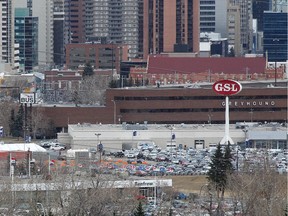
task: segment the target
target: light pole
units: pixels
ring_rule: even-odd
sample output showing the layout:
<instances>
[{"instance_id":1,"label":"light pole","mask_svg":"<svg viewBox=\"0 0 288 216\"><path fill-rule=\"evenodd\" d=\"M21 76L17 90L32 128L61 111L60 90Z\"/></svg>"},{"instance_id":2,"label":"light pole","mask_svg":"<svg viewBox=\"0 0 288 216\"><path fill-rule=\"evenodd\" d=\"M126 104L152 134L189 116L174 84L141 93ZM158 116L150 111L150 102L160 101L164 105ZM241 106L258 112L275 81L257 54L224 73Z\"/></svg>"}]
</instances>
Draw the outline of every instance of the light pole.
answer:
<instances>
[{"instance_id":1,"label":"light pole","mask_svg":"<svg viewBox=\"0 0 288 216\"><path fill-rule=\"evenodd\" d=\"M99 138L101 135L101 133L95 133L95 134L97 137L97 142L96 149L99 151L100 155L99 154L100 158L100 162L101 164L101 160L102 148L103 147L101 143L100 141L99 143ZM101 146L99 145L101 144Z\"/></svg>"},{"instance_id":2,"label":"light pole","mask_svg":"<svg viewBox=\"0 0 288 216\"><path fill-rule=\"evenodd\" d=\"M250 112L250 121L253 122L253 109L251 107L249 114Z\"/></svg>"},{"instance_id":3,"label":"light pole","mask_svg":"<svg viewBox=\"0 0 288 216\"><path fill-rule=\"evenodd\" d=\"M114 105L114 109L113 120L114 124L116 124L116 101L114 100L110 100L112 101Z\"/></svg>"},{"instance_id":4,"label":"light pole","mask_svg":"<svg viewBox=\"0 0 288 216\"><path fill-rule=\"evenodd\" d=\"M278 44L279 40L278 38L274 38L273 40L275 51L274 55L275 53L275 60L274 58L275 64L275 69L274 67L275 73L275 81L274 85L276 88L277 82L277 51L276 44Z\"/></svg>"},{"instance_id":5,"label":"light pole","mask_svg":"<svg viewBox=\"0 0 288 216\"><path fill-rule=\"evenodd\" d=\"M99 143L99 138L101 134L102 133L95 133L95 134L97 137L97 146Z\"/></svg>"},{"instance_id":6,"label":"light pole","mask_svg":"<svg viewBox=\"0 0 288 216\"><path fill-rule=\"evenodd\" d=\"M170 156L172 160L172 150L174 150L174 148L172 144L172 143L175 138L175 134L173 134L173 129L174 129L173 125L166 125L166 128L170 130L171 131L170 138L170 147L168 148L170 152ZM177 156L177 150L176 152L176 158Z\"/></svg>"},{"instance_id":7,"label":"light pole","mask_svg":"<svg viewBox=\"0 0 288 216\"><path fill-rule=\"evenodd\" d=\"M210 112L208 115L208 124L211 124L211 117L213 116Z\"/></svg>"}]
</instances>

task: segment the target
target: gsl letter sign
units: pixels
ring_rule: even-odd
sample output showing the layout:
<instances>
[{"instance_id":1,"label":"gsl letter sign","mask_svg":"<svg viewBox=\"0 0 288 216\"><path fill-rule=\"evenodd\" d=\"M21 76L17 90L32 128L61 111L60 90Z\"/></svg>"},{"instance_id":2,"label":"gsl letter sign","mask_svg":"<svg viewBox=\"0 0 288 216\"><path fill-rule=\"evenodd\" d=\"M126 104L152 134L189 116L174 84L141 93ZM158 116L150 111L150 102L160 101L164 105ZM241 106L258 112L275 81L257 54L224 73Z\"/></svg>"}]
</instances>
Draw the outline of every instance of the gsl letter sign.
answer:
<instances>
[{"instance_id":1,"label":"gsl letter sign","mask_svg":"<svg viewBox=\"0 0 288 216\"><path fill-rule=\"evenodd\" d=\"M222 80L215 82L212 87L214 91L218 94L226 96L234 95L238 93L242 90L242 86L239 82L232 80Z\"/></svg>"}]
</instances>

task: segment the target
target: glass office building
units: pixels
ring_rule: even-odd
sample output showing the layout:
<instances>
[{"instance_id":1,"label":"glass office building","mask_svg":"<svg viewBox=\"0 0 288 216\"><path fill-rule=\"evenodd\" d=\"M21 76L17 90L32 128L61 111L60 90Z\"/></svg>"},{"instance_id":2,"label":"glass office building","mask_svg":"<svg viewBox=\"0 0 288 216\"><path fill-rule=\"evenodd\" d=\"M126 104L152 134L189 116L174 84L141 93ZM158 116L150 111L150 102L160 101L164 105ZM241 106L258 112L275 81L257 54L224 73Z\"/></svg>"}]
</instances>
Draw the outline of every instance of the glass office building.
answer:
<instances>
[{"instance_id":1,"label":"glass office building","mask_svg":"<svg viewBox=\"0 0 288 216\"><path fill-rule=\"evenodd\" d=\"M280 12L264 11L263 24L263 43L264 53L269 55L268 56L268 61L283 62L287 60L287 11L286 13Z\"/></svg>"},{"instance_id":2,"label":"glass office building","mask_svg":"<svg viewBox=\"0 0 288 216\"><path fill-rule=\"evenodd\" d=\"M27 8L15 8L15 43L19 44L19 68L21 72L23 72L27 73L31 71L32 71L33 67L37 66L38 64L38 17L35 17L29 16L29 9Z\"/></svg>"}]
</instances>

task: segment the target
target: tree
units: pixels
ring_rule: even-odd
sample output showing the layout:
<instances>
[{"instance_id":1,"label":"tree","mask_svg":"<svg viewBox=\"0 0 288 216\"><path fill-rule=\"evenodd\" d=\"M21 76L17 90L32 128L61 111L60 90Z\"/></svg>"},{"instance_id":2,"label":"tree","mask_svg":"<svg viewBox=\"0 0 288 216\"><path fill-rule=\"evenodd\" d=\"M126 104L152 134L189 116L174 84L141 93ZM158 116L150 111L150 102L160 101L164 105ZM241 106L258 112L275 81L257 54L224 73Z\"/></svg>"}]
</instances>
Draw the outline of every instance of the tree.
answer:
<instances>
[{"instance_id":1,"label":"tree","mask_svg":"<svg viewBox=\"0 0 288 216\"><path fill-rule=\"evenodd\" d=\"M111 85L110 79L108 76L95 74L97 75L83 77L82 81L79 84L79 86L76 86L70 90L70 95L67 97L70 98L70 102L74 102L77 107L79 105L77 104L94 105L103 105L105 102L105 91L108 87L110 81L110 87Z\"/></svg>"},{"instance_id":2,"label":"tree","mask_svg":"<svg viewBox=\"0 0 288 216\"><path fill-rule=\"evenodd\" d=\"M232 157L230 145L230 142L228 142L228 144L225 148L224 157L223 155L225 165L226 175L229 174L231 174L233 171L233 166L231 160L232 162Z\"/></svg>"},{"instance_id":3,"label":"tree","mask_svg":"<svg viewBox=\"0 0 288 216\"><path fill-rule=\"evenodd\" d=\"M145 216L145 215L141 201L140 200L137 208L135 212L134 211L134 216Z\"/></svg>"},{"instance_id":4,"label":"tree","mask_svg":"<svg viewBox=\"0 0 288 216\"><path fill-rule=\"evenodd\" d=\"M133 80L131 76L128 81L128 82L127 86L130 87L134 86L133 85Z\"/></svg>"},{"instance_id":5,"label":"tree","mask_svg":"<svg viewBox=\"0 0 288 216\"><path fill-rule=\"evenodd\" d=\"M3 136L7 136L10 135L10 129L11 121L15 122L14 121L15 115L14 110L16 106L16 104L14 102L10 101L2 101L0 104L0 111L1 109L0 116L0 126L3 126L4 131ZM11 113L13 109L13 121L11 118Z\"/></svg>"},{"instance_id":6,"label":"tree","mask_svg":"<svg viewBox=\"0 0 288 216\"><path fill-rule=\"evenodd\" d=\"M36 138L37 133L40 133L41 136L43 132L48 129L48 122L49 122L47 118L45 117L43 108L41 107L34 107L31 114L31 131L33 135L33 139L37 139Z\"/></svg>"},{"instance_id":7,"label":"tree","mask_svg":"<svg viewBox=\"0 0 288 216\"><path fill-rule=\"evenodd\" d=\"M137 77L135 81L135 86L139 87L141 84L141 82Z\"/></svg>"},{"instance_id":8,"label":"tree","mask_svg":"<svg viewBox=\"0 0 288 216\"><path fill-rule=\"evenodd\" d=\"M21 104L18 110L16 117L14 115L15 110L11 110L10 123L10 131L12 136L17 137L21 136L24 129L24 109L22 104Z\"/></svg>"},{"instance_id":9,"label":"tree","mask_svg":"<svg viewBox=\"0 0 288 216\"><path fill-rule=\"evenodd\" d=\"M231 47L228 54L228 57L235 57L235 52L233 47Z\"/></svg>"},{"instance_id":10,"label":"tree","mask_svg":"<svg viewBox=\"0 0 288 216\"><path fill-rule=\"evenodd\" d=\"M226 176L225 163L223 159L224 157L221 148L220 144L218 144L217 148L214 155L212 156L210 165L211 167L212 168L208 171L208 175L207 177L210 184L214 185L217 192L217 197L220 197L220 192L224 193L226 178Z\"/></svg>"},{"instance_id":11,"label":"tree","mask_svg":"<svg viewBox=\"0 0 288 216\"><path fill-rule=\"evenodd\" d=\"M13 137L13 132L15 129L15 111L13 108L10 113L10 117L9 124L10 133Z\"/></svg>"},{"instance_id":12,"label":"tree","mask_svg":"<svg viewBox=\"0 0 288 216\"><path fill-rule=\"evenodd\" d=\"M117 88L117 80L112 79L109 84L109 87L112 88Z\"/></svg>"},{"instance_id":13,"label":"tree","mask_svg":"<svg viewBox=\"0 0 288 216\"><path fill-rule=\"evenodd\" d=\"M265 167L261 166L257 167L250 165L247 170L253 170L253 172L247 172L245 170L235 173L228 176L227 187L227 191L229 191L229 195L233 201L235 214L237 210L241 215L259 215L264 216L285 215L285 205L287 205L287 176L276 173L274 169L269 167L270 166Z\"/></svg>"},{"instance_id":14,"label":"tree","mask_svg":"<svg viewBox=\"0 0 288 216\"><path fill-rule=\"evenodd\" d=\"M231 160L232 156L231 154L230 143L228 143L228 144L225 148L225 152L223 155L220 144L218 144L215 154L212 156L210 164L211 168L208 172L208 177L207 177L210 184L215 187L217 196L218 203L217 210L218 215L223 215L222 208L222 203L224 199L225 188L227 187L227 180L228 176L232 171L232 167Z\"/></svg>"},{"instance_id":15,"label":"tree","mask_svg":"<svg viewBox=\"0 0 288 216\"><path fill-rule=\"evenodd\" d=\"M89 61L88 64L87 62L84 68L83 75L83 77L88 76L92 76L94 73L92 65L90 63Z\"/></svg>"},{"instance_id":16,"label":"tree","mask_svg":"<svg viewBox=\"0 0 288 216\"><path fill-rule=\"evenodd\" d=\"M81 99L79 95L79 92L75 90L73 93L72 100L72 101L75 105L77 108L78 104L82 103L80 101L80 99Z\"/></svg>"}]
</instances>

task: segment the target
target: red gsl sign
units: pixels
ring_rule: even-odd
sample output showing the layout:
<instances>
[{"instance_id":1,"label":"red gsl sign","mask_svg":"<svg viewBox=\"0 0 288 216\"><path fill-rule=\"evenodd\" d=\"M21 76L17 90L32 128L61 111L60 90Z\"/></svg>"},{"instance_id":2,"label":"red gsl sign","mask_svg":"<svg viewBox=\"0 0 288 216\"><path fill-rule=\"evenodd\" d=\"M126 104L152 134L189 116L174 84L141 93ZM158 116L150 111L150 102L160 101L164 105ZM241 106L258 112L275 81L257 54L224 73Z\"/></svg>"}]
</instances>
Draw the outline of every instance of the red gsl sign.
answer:
<instances>
[{"instance_id":1,"label":"red gsl sign","mask_svg":"<svg viewBox=\"0 0 288 216\"><path fill-rule=\"evenodd\" d=\"M218 94L227 96L234 95L238 93L242 90L242 86L239 82L232 80L220 80L216 82L215 82L212 87L214 91Z\"/></svg>"}]
</instances>

